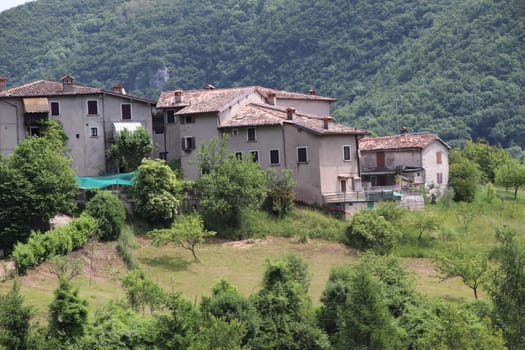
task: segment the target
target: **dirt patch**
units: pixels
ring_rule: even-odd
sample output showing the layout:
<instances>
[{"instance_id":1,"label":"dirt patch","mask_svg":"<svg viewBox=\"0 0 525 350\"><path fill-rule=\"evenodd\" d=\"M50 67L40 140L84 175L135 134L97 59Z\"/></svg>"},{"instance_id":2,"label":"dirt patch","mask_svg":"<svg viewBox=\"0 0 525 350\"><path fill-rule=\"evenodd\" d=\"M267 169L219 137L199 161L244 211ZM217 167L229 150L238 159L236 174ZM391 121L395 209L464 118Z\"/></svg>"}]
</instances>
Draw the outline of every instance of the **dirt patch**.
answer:
<instances>
[{"instance_id":1,"label":"dirt patch","mask_svg":"<svg viewBox=\"0 0 525 350\"><path fill-rule=\"evenodd\" d=\"M260 245L265 245L275 243L275 241L270 238L266 238L268 239L249 239L237 241L231 241L222 243L223 246L227 246L241 249L245 249L254 247Z\"/></svg>"},{"instance_id":2,"label":"dirt patch","mask_svg":"<svg viewBox=\"0 0 525 350\"><path fill-rule=\"evenodd\" d=\"M432 259L422 258L403 258L406 268L420 275L432 277L439 277L439 273L434 269Z\"/></svg>"},{"instance_id":3,"label":"dirt patch","mask_svg":"<svg viewBox=\"0 0 525 350\"><path fill-rule=\"evenodd\" d=\"M72 219L73 218L67 215L57 215L51 219L50 222L51 228L63 226L70 222Z\"/></svg>"}]
</instances>

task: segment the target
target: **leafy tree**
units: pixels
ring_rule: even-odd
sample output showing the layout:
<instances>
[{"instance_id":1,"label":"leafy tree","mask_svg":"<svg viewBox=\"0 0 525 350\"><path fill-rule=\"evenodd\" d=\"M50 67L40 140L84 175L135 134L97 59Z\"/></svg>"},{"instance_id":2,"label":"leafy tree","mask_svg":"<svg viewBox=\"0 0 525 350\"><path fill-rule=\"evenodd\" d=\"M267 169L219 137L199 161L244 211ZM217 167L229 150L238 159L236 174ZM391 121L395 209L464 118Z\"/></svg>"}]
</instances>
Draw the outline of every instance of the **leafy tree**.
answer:
<instances>
[{"instance_id":1,"label":"leafy tree","mask_svg":"<svg viewBox=\"0 0 525 350\"><path fill-rule=\"evenodd\" d=\"M385 219L390 222L396 226L406 213L406 209L399 207L395 202L385 201L380 203L380 204L376 210L379 216L381 216Z\"/></svg>"},{"instance_id":2,"label":"leafy tree","mask_svg":"<svg viewBox=\"0 0 525 350\"><path fill-rule=\"evenodd\" d=\"M478 288L486 281L489 267L488 262L488 257L482 253L471 252L462 246L458 245L444 256L439 257L436 261L435 266L438 271L442 274L443 280L451 278L459 277L466 286L472 289L475 299L478 299Z\"/></svg>"},{"instance_id":3,"label":"leafy tree","mask_svg":"<svg viewBox=\"0 0 525 350\"><path fill-rule=\"evenodd\" d=\"M498 167L495 171L495 183L506 188L514 188L514 199L517 200L517 195L519 188L525 186L525 165L521 165L518 161L512 160L514 161L508 161Z\"/></svg>"},{"instance_id":4,"label":"leafy tree","mask_svg":"<svg viewBox=\"0 0 525 350\"><path fill-rule=\"evenodd\" d=\"M382 299L380 292L380 285L372 276L372 275L364 270L360 270L350 278L350 288L346 300L345 307L341 310L338 320L338 330L335 337L335 349L357 348L370 349L395 349L400 348L400 331L394 325L387 306Z\"/></svg>"},{"instance_id":5,"label":"leafy tree","mask_svg":"<svg viewBox=\"0 0 525 350\"><path fill-rule=\"evenodd\" d=\"M97 191L95 195L86 203L86 211L98 221L98 236L104 240L113 240L117 239L125 222L126 216L125 208L119 198L110 192L106 191Z\"/></svg>"},{"instance_id":6,"label":"leafy tree","mask_svg":"<svg viewBox=\"0 0 525 350\"><path fill-rule=\"evenodd\" d=\"M500 167L503 164L511 160L509 153L507 152L498 145L494 146L489 145L484 139L479 139L475 142L468 140L461 152L463 156L477 164L481 172L483 182L495 182L496 169Z\"/></svg>"},{"instance_id":7,"label":"leafy tree","mask_svg":"<svg viewBox=\"0 0 525 350\"><path fill-rule=\"evenodd\" d=\"M361 210L354 215L351 222L346 231L346 243L354 248L362 251L371 250L378 254L384 255L389 253L393 248L395 240L395 230L392 224L379 215L375 210Z\"/></svg>"},{"instance_id":8,"label":"leafy tree","mask_svg":"<svg viewBox=\"0 0 525 350\"><path fill-rule=\"evenodd\" d=\"M240 345L246 333L246 328L244 324L237 320L231 320L229 321L212 316L201 322L199 330L195 335L188 350L206 350L210 349L223 350L249 350L250 347Z\"/></svg>"},{"instance_id":9,"label":"leafy tree","mask_svg":"<svg viewBox=\"0 0 525 350\"><path fill-rule=\"evenodd\" d=\"M236 229L240 226L241 208L252 208L258 206L265 192L265 181L264 174L257 163L250 160L239 160L231 153L226 153L224 144L214 140L209 144L202 146L199 150L199 166L204 172L210 171L195 182L200 192L200 202L199 209L207 227L218 231L219 235L224 236L227 231ZM223 160L218 162L217 157Z\"/></svg>"},{"instance_id":10,"label":"leafy tree","mask_svg":"<svg viewBox=\"0 0 525 350\"><path fill-rule=\"evenodd\" d=\"M188 215L182 215L177 218L168 229L157 229L150 232L149 234L153 239L153 244L157 246L164 245L172 242L187 250L191 251L195 261L198 262L199 260L196 254L196 248L197 244L203 243L205 238L216 234L216 232L206 230L202 220L198 214L190 214Z\"/></svg>"},{"instance_id":11,"label":"leafy tree","mask_svg":"<svg viewBox=\"0 0 525 350\"><path fill-rule=\"evenodd\" d=\"M179 193L179 183L174 173L166 163L162 160L154 160L144 159L138 169L135 178L135 182L132 190L134 202L134 211L138 216L151 223L160 226L169 226L175 219L181 200Z\"/></svg>"},{"instance_id":12,"label":"leafy tree","mask_svg":"<svg viewBox=\"0 0 525 350\"><path fill-rule=\"evenodd\" d=\"M129 172L138 168L144 158L148 158L153 153L153 143L151 137L144 127L140 127L133 131L130 131L125 129L116 137L114 142L108 152L108 158L114 163L115 169L121 170L123 172Z\"/></svg>"},{"instance_id":13,"label":"leafy tree","mask_svg":"<svg viewBox=\"0 0 525 350\"><path fill-rule=\"evenodd\" d=\"M141 310L144 316L146 306L149 305L151 313L158 307L162 305L164 293L160 287L152 281L147 278L141 270L137 269L132 269L122 280L122 285L125 290L127 296L128 302L132 309L136 311Z\"/></svg>"},{"instance_id":14,"label":"leafy tree","mask_svg":"<svg viewBox=\"0 0 525 350\"><path fill-rule=\"evenodd\" d=\"M451 151L449 171L449 185L454 189L454 200L458 201L473 202L479 178L479 170L477 164L464 157L459 154L454 155Z\"/></svg>"},{"instance_id":15,"label":"leafy tree","mask_svg":"<svg viewBox=\"0 0 525 350\"><path fill-rule=\"evenodd\" d=\"M55 297L49 308L49 336L61 340L63 344L75 344L84 334L88 315L87 302L78 296L78 289L72 289L71 285L64 279L59 279L59 287L54 291Z\"/></svg>"},{"instance_id":16,"label":"leafy tree","mask_svg":"<svg viewBox=\"0 0 525 350\"><path fill-rule=\"evenodd\" d=\"M263 208L269 213L281 218L289 214L293 207L295 195L294 192L295 183L292 171L285 168L279 176L275 169L270 168L266 170L266 182L267 192L266 197L263 203Z\"/></svg>"},{"instance_id":17,"label":"leafy tree","mask_svg":"<svg viewBox=\"0 0 525 350\"><path fill-rule=\"evenodd\" d=\"M82 271L82 261L78 258L68 258L61 256L54 256L49 259L50 267L50 272L56 275L59 279L63 279L69 281L80 274Z\"/></svg>"},{"instance_id":18,"label":"leafy tree","mask_svg":"<svg viewBox=\"0 0 525 350\"><path fill-rule=\"evenodd\" d=\"M523 249L515 240L516 232L508 227L504 227L496 229L496 237L500 245L495 252L495 257L498 264L491 278L492 283L489 292L489 294L494 305L495 323L502 329L506 344L509 349L522 349L525 342L525 254Z\"/></svg>"},{"instance_id":19,"label":"leafy tree","mask_svg":"<svg viewBox=\"0 0 525 350\"><path fill-rule=\"evenodd\" d=\"M23 305L24 299L20 292L20 286L18 281L15 281L11 290L5 294L0 295L0 347L4 346L7 349L27 349L27 339L29 335L30 325L30 321L33 315L33 311L31 307Z\"/></svg>"},{"instance_id":20,"label":"leafy tree","mask_svg":"<svg viewBox=\"0 0 525 350\"><path fill-rule=\"evenodd\" d=\"M413 225L418 233L418 240L422 239L423 234L432 232L440 228L440 222L438 217L430 215L424 212L420 212L415 214L415 220Z\"/></svg>"}]
</instances>

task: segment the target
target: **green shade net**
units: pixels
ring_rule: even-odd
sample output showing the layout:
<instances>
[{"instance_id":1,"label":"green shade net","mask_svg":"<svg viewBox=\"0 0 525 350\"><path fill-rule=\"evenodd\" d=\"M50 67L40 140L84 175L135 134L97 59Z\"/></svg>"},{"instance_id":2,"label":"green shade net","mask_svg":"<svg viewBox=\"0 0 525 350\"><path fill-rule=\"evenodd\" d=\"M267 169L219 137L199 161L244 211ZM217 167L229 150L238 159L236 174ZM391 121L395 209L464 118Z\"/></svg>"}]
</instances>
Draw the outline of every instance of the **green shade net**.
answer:
<instances>
[{"instance_id":1,"label":"green shade net","mask_svg":"<svg viewBox=\"0 0 525 350\"><path fill-rule=\"evenodd\" d=\"M91 177L76 176L76 180L78 185L81 189L102 188L108 187L114 185L120 185L129 186L133 185L133 177L135 176L135 172L131 172L129 173L124 173L111 175Z\"/></svg>"}]
</instances>

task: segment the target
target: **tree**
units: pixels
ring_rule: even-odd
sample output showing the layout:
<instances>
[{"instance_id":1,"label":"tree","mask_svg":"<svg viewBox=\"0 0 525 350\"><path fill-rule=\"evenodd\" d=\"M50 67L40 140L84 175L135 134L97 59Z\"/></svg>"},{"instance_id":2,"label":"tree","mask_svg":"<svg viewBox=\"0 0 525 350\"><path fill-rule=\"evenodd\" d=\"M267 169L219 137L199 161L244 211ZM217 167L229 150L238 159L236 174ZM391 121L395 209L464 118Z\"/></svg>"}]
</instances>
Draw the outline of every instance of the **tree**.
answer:
<instances>
[{"instance_id":1,"label":"tree","mask_svg":"<svg viewBox=\"0 0 525 350\"><path fill-rule=\"evenodd\" d=\"M419 212L421 213L416 213L414 224L413 224L418 233L418 240L421 240L424 233L431 232L437 230L440 226L439 218L435 216L430 215L424 212Z\"/></svg>"},{"instance_id":2,"label":"tree","mask_svg":"<svg viewBox=\"0 0 525 350\"><path fill-rule=\"evenodd\" d=\"M364 270L359 270L351 278L349 282L350 286L345 305L338 317L338 330L335 337L335 349L359 348L368 349L396 349L400 348L400 332L394 325L387 306L384 302L380 292L381 289L379 283L373 278L371 274Z\"/></svg>"},{"instance_id":3,"label":"tree","mask_svg":"<svg viewBox=\"0 0 525 350\"><path fill-rule=\"evenodd\" d=\"M354 215L351 222L346 231L346 243L356 249L362 251L371 250L380 255L388 254L393 248L395 240L395 229L392 224L379 215L375 210L361 210Z\"/></svg>"},{"instance_id":4,"label":"tree","mask_svg":"<svg viewBox=\"0 0 525 350\"><path fill-rule=\"evenodd\" d=\"M468 159L474 162L479 166L484 182L495 182L496 169L505 163L511 160L510 154L498 145L494 146L489 145L484 139L479 139L475 142L468 140L460 153Z\"/></svg>"},{"instance_id":5,"label":"tree","mask_svg":"<svg viewBox=\"0 0 525 350\"><path fill-rule=\"evenodd\" d=\"M122 280L122 285L125 290L127 296L128 302L132 309L136 311L141 310L142 314L145 315L145 311L147 304L150 308L152 313L157 307L161 306L164 298L164 291L156 284L147 278L141 270L137 269L132 269Z\"/></svg>"},{"instance_id":6,"label":"tree","mask_svg":"<svg viewBox=\"0 0 525 350\"><path fill-rule=\"evenodd\" d=\"M17 240L24 241L29 235L32 229L46 231L49 227L49 220L60 212L68 213L75 207L74 198L77 192L78 188L71 165L71 158L65 155L63 144L64 140L56 135L57 125L52 124L55 131L48 134L48 139L45 132L42 137L33 137L25 139L16 146L13 154L9 156L5 162L0 162L0 178L7 180L0 185L5 191L0 191L0 217L12 218L13 220L1 220L0 227L4 248L10 249L14 242L8 235L14 234Z\"/></svg>"},{"instance_id":7,"label":"tree","mask_svg":"<svg viewBox=\"0 0 525 350\"><path fill-rule=\"evenodd\" d=\"M98 221L98 234L101 239L109 241L117 239L125 222L126 216L125 208L119 198L110 192L106 191L97 191L95 195L86 203L86 211Z\"/></svg>"},{"instance_id":8,"label":"tree","mask_svg":"<svg viewBox=\"0 0 525 350\"><path fill-rule=\"evenodd\" d=\"M479 178L479 170L477 164L462 156L458 153L451 152L449 172L449 185L454 189L454 200L458 201L473 202Z\"/></svg>"},{"instance_id":9,"label":"tree","mask_svg":"<svg viewBox=\"0 0 525 350\"><path fill-rule=\"evenodd\" d=\"M295 195L294 192L295 182L293 178L293 172L289 169L284 169L279 176L275 169L269 168L266 172L266 184L267 192L266 197L263 203L263 208L272 215L282 218L290 213L293 207Z\"/></svg>"},{"instance_id":10,"label":"tree","mask_svg":"<svg viewBox=\"0 0 525 350\"><path fill-rule=\"evenodd\" d=\"M489 266L488 263L488 257L482 253L471 252L461 245L458 245L444 256L438 257L435 263L435 267L443 275L443 280L451 278L459 277L466 286L472 289L475 299L478 299L478 289L486 280Z\"/></svg>"},{"instance_id":11,"label":"tree","mask_svg":"<svg viewBox=\"0 0 525 350\"><path fill-rule=\"evenodd\" d=\"M153 153L153 143L151 137L144 127L140 127L133 131L130 131L125 129L116 137L114 142L108 152L108 157L114 164L115 168L123 172L129 172L135 170L141 163L144 158L148 158Z\"/></svg>"},{"instance_id":12,"label":"tree","mask_svg":"<svg viewBox=\"0 0 525 350\"><path fill-rule=\"evenodd\" d=\"M514 188L514 200L517 200L517 195L519 188L525 186L525 165L521 165L518 161L512 160L504 163L496 169L495 174L495 181L496 185L502 186L506 188Z\"/></svg>"},{"instance_id":13,"label":"tree","mask_svg":"<svg viewBox=\"0 0 525 350\"><path fill-rule=\"evenodd\" d=\"M248 350L251 348L241 345L246 332L246 326L241 322L237 320L231 320L229 321L211 316L201 322L199 330L194 336L190 346L189 345L188 350L206 350L210 349L223 350Z\"/></svg>"},{"instance_id":14,"label":"tree","mask_svg":"<svg viewBox=\"0 0 525 350\"><path fill-rule=\"evenodd\" d=\"M515 240L516 232L505 225L504 227L496 229L496 237L500 245L494 253L495 258L498 265L491 277L491 286L489 290L489 294L494 305L494 313L495 323L502 329L506 344L509 349L522 349L525 342L525 254L523 249Z\"/></svg>"},{"instance_id":15,"label":"tree","mask_svg":"<svg viewBox=\"0 0 525 350\"><path fill-rule=\"evenodd\" d=\"M59 281L59 287L54 291L55 297L49 309L49 337L60 339L65 344L72 344L78 341L84 334L88 314L87 307L87 302L78 296L78 289L73 289L67 280L61 278Z\"/></svg>"},{"instance_id":16,"label":"tree","mask_svg":"<svg viewBox=\"0 0 525 350\"><path fill-rule=\"evenodd\" d=\"M179 194L180 185L173 171L166 165L165 161L159 159L155 160L144 159L138 168L132 191L134 202L134 211L138 216L155 225L167 227L172 223L176 216L181 202L181 198Z\"/></svg>"},{"instance_id":17,"label":"tree","mask_svg":"<svg viewBox=\"0 0 525 350\"><path fill-rule=\"evenodd\" d=\"M191 251L195 261L198 262L199 260L196 254L196 245L204 242L205 237L213 236L217 232L205 230L202 220L199 215L194 213L195 214L183 215L179 216L172 224L170 228L153 230L149 234L153 239L153 244L157 246L165 245L171 242L187 250Z\"/></svg>"},{"instance_id":18,"label":"tree","mask_svg":"<svg viewBox=\"0 0 525 350\"><path fill-rule=\"evenodd\" d=\"M226 144L213 140L209 144L202 146L199 150L199 166L204 173L209 172L196 181L200 196L200 203L199 208L207 228L218 231L219 235L223 236L239 227L240 221L241 208L252 208L258 206L265 192L265 181L264 174L257 163L249 159L245 160L236 159L234 155L223 150ZM219 154L220 162L213 156Z\"/></svg>"},{"instance_id":19,"label":"tree","mask_svg":"<svg viewBox=\"0 0 525 350\"><path fill-rule=\"evenodd\" d=\"M30 328L30 320L33 315L32 307L24 306L24 299L20 292L20 286L18 281L15 281L11 290L6 295L0 295L0 347L5 346L5 349L26 349L27 340Z\"/></svg>"}]
</instances>

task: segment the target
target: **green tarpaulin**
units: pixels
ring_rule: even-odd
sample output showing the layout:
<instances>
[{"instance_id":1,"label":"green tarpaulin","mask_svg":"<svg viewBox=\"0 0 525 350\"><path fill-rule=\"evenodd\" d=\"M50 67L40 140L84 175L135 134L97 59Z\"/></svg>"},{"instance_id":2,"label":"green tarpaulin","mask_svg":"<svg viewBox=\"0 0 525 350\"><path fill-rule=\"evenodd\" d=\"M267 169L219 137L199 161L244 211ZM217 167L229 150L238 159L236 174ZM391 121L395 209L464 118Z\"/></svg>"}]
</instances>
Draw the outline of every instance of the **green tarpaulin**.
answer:
<instances>
[{"instance_id":1,"label":"green tarpaulin","mask_svg":"<svg viewBox=\"0 0 525 350\"><path fill-rule=\"evenodd\" d=\"M78 184L81 189L100 188L108 187L114 185L120 185L129 186L133 185L133 179L135 172L125 173L111 175L91 177L76 176L76 180Z\"/></svg>"}]
</instances>

